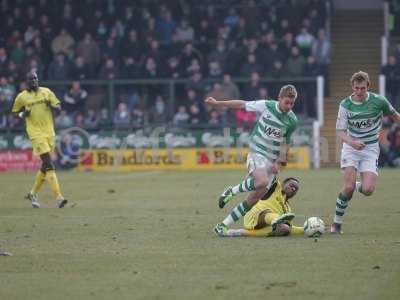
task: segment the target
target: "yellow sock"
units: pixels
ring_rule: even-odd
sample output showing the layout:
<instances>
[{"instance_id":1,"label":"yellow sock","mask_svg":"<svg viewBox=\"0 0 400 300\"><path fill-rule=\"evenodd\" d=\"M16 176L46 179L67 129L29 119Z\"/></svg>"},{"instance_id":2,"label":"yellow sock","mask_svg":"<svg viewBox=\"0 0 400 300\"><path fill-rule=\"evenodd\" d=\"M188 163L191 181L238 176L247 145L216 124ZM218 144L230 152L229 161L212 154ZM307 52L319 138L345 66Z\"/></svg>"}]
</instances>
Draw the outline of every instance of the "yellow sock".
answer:
<instances>
[{"instance_id":1,"label":"yellow sock","mask_svg":"<svg viewBox=\"0 0 400 300\"><path fill-rule=\"evenodd\" d=\"M279 214L273 213L267 213L265 216L265 220L266 224L271 225L273 220L279 217Z\"/></svg>"},{"instance_id":2,"label":"yellow sock","mask_svg":"<svg viewBox=\"0 0 400 300\"><path fill-rule=\"evenodd\" d=\"M290 234L293 235L303 235L304 233L304 228L302 227L297 226L293 226L292 225Z\"/></svg>"},{"instance_id":3,"label":"yellow sock","mask_svg":"<svg viewBox=\"0 0 400 300\"><path fill-rule=\"evenodd\" d=\"M32 194L37 194L39 192L41 187L45 180L45 173L44 173L40 170L36 173L35 180L32 188L31 191Z\"/></svg>"},{"instance_id":4,"label":"yellow sock","mask_svg":"<svg viewBox=\"0 0 400 300\"><path fill-rule=\"evenodd\" d=\"M245 230L245 236L258 237L265 237L269 236L272 232L272 228L271 226L267 226L267 227L255 230Z\"/></svg>"},{"instance_id":5,"label":"yellow sock","mask_svg":"<svg viewBox=\"0 0 400 300\"><path fill-rule=\"evenodd\" d=\"M54 170L51 170L46 172L46 179L49 183L51 187L51 189L55 198L57 199L62 197L58 180L56 174Z\"/></svg>"}]
</instances>

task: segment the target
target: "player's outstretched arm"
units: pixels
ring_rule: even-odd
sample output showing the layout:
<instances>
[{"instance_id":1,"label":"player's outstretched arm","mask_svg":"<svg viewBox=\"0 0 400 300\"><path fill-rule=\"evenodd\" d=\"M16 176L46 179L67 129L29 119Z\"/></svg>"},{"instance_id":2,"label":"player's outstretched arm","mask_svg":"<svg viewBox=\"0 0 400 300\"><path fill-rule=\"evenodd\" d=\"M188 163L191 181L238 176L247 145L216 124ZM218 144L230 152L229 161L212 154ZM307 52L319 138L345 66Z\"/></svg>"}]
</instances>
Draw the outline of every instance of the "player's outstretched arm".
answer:
<instances>
[{"instance_id":1,"label":"player's outstretched arm","mask_svg":"<svg viewBox=\"0 0 400 300\"><path fill-rule=\"evenodd\" d=\"M212 97L207 97L204 102L208 105L213 108L233 108L231 109L245 108L245 105L246 101L242 100L216 100L216 99Z\"/></svg>"},{"instance_id":2,"label":"player's outstretched arm","mask_svg":"<svg viewBox=\"0 0 400 300\"><path fill-rule=\"evenodd\" d=\"M240 228L242 229L229 229L226 236L229 237L260 237L279 236L283 236L287 235L287 231L283 234L279 234L279 232L275 233L275 234L271 232L271 229L267 228L263 228L255 230L250 230L244 229ZM299 236L300 235L304 235L304 228L300 226L296 226L292 225L294 226L290 226L289 233L291 235Z\"/></svg>"},{"instance_id":3,"label":"player's outstretched arm","mask_svg":"<svg viewBox=\"0 0 400 300\"><path fill-rule=\"evenodd\" d=\"M293 235L304 235L304 227L303 227L292 225L290 229L290 234Z\"/></svg>"}]
</instances>

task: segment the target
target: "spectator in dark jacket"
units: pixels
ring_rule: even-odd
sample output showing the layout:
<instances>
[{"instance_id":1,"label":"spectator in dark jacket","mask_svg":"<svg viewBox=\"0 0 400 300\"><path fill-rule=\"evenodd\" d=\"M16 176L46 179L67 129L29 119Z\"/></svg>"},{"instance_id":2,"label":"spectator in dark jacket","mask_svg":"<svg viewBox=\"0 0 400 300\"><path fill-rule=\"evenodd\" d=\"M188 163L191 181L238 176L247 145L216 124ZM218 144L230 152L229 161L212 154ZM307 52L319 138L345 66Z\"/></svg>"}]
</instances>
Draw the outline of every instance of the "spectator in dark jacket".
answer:
<instances>
[{"instance_id":1,"label":"spectator in dark jacket","mask_svg":"<svg viewBox=\"0 0 400 300\"><path fill-rule=\"evenodd\" d=\"M391 130L388 134L388 139L390 143L388 155L388 162L389 166L396 167L400 167L400 127L395 125L394 124Z\"/></svg>"},{"instance_id":2,"label":"spectator in dark jacket","mask_svg":"<svg viewBox=\"0 0 400 300\"><path fill-rule=\"evenodd\" d=\"M255 54L249 54L247 58L247 60L244 64L241 69L240 75L244 77L250 77L252 73L256 73L261 74L263 73L263 69L260 63L260 62L257 61L256 58Z\"/></svg>"},{"instance_id":3,"label":"spectator in dark jacket","mask_svg":"<svg viewBox=\"0 0 400 300\"><path fill-rule=\"evenodd\" d=\"M92 74L90 73L90 69L85 62L83 57L81 56L77 56L74 61L74 63L71 68L71 78L78 80L83 80L90 79L92 78Z\"/></svg>"},{"instance_id":4,"label":"spectator in dark jacket","mask_svg":"<svg viewBox=\"0 0 400 300\"><path fill-rule=\"evenodd\" d=\"M400 108L399 99L399 87L398 87L400 79L400 68L394 55L390 55L388 58L388 63L384 66L382 68L381 73L386 76L386 94L387 98L397 110Z\"/></svg>"},{"instance_id":5,"label":"spectator in dark jacket","mask_svg":"<svg viewBox=\"0 0 400 300\"><path fill-rule=\"evenodd\" d=\"M78 112L84 112L85 105L88 94L86 90L81 88L81 86L79 82L78 81L74 81L70 90L64 95L63 100L62 106L65 111L70 115L74 115Z\"/></svg>"},{"instance_id":6,"label":"spectator in dark jacket","mask_svg":"<svg viewBox=\"0 0 400 300\"><path fill-rule=\"evenodd\" d=\"M118 70L113 59L107 59L102 67L100 71L99 78L101 79L108 80L112 80L118 78L119 76Z\"/></svg>"},{"instance_id":7,"label":"spectator in dark jacket","mask_svg":"<svg viewBox=\"0 0 400 300\"><path fill-rule=\"evenodd\" d=\"M55 58L50 64L48 72L48 78L51 80L66 80L70 78L70 73L71 69L70 65L68 61L63 53L58 53Z\"/></svg>"}]
</instances>

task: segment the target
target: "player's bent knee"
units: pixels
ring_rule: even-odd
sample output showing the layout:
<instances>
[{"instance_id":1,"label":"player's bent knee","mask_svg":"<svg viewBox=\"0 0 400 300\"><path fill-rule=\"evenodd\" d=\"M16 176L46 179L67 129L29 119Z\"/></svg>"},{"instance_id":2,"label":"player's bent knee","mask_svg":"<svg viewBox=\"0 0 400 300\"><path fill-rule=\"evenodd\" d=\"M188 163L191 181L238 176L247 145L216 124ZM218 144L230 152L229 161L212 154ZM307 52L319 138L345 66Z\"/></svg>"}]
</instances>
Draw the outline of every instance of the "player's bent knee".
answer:
<instances>
[{"instance_id":1,"label":"player's bent knee","mask_svg":"<svg viewBox=\"0 0 400 300\"><path fill-rule=\"evenodd\" d=\"M348 196L350 196L354 193L355 187L355 185L345 185L344 189L344 193Z\"/></svg>"},{"instance_id":2,"label":"player's bent knee","mask_svg":"<svg viewBox=\"0 0 400 300\"><path fill-rule=\"evenodd\" d=\"M50 161L45 160L45 161L42 162L41 170L44 174L45 173L48 171L55 170L55 168L54 164Z\"/></svg>"},{"instance_id":3,"label":"player's bent knee","mask_svg":"<svg viewBox=\"0 0 400 300\"><path fill-rule=\"evenodd\" d=\"M286 236L290 234L290 226L286 224L278 224L276 228L274 234L275 232L275 236Z\"/></svg>"},{"instance_id":4,"label":"player's bent knee","mask_svg":"<svg viewBox=\"0 0 400 300\"><path fill-rule=\"evenodd\" d=\"M375 189L374 187L366 187L368 188L364 188L363 187L362 192L365 196L371 196L373 193Z\"/></svg>"},{"instance_id":5,"label":"player's bent knee","mask_svg":"<svg viewBox=\"0 0 400 300\"><path fill-rule=\"evenodd\" d=\"M268 183L268 180L263 178L264 179L260 179L255 181L255 185L254 186L256 190L261 190L261 188L264 192L265 190L265 189Z\"/></svg>"}]
</instances>

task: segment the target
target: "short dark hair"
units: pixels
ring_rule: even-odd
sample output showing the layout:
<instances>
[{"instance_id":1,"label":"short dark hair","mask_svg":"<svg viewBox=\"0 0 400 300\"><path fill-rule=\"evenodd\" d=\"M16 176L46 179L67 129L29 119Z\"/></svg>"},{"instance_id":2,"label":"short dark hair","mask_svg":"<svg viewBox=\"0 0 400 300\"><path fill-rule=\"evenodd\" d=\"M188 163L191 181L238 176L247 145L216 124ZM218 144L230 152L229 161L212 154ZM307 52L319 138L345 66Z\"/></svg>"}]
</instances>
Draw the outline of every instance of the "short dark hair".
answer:
<instances>
[{"instance_id":1,"label":"short dark hair","mask_svg":"<svg viewBox=\"0 0 400 300\"><path fill-rule=\"evenodd\" d=\"M283 180L283 184L284 184L289 181L292 180L296 181L299 185L300 182L297 178L293 177L288 177Z\"/></svg>"},{"instance_id":2,"label":"short dark hair","mask_svg":"<svg viewBox=\"0 0 400 300\"><path fill-rule=\"evenodd\" d=\"M35 69L33 69L31 70L26 73L26 80L31 80L31 79L35 74L37 78L37 73Z\"/></svg>"}]
</instances>

